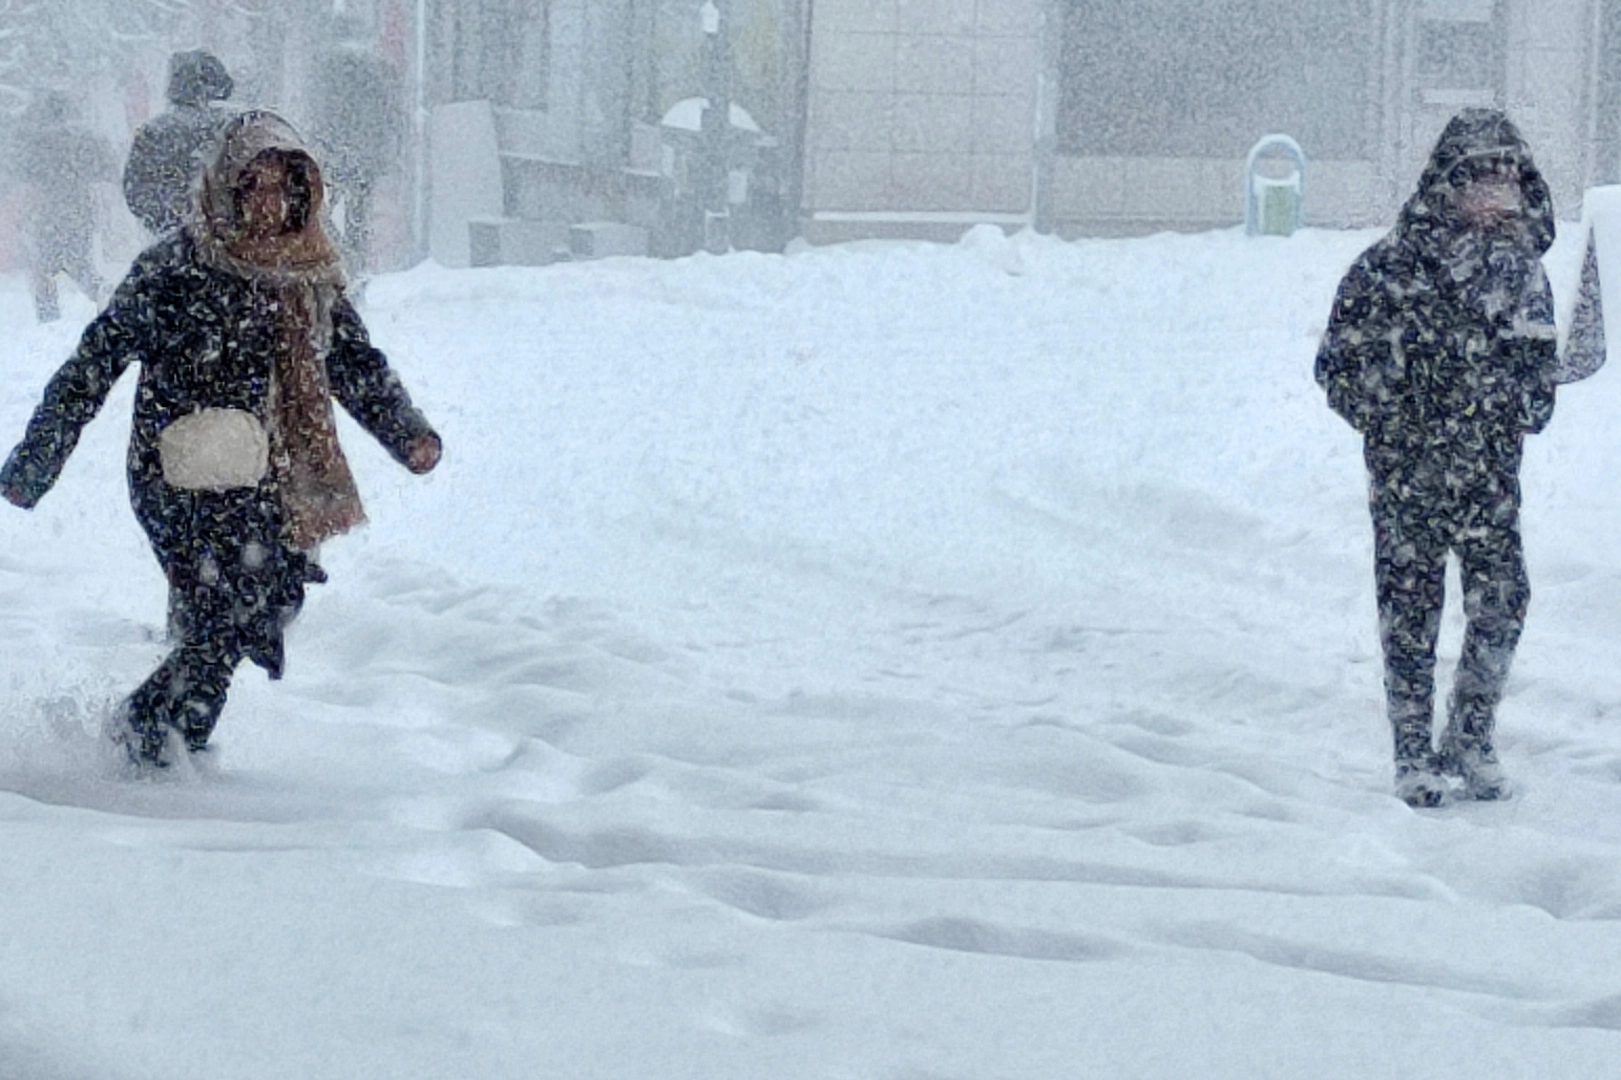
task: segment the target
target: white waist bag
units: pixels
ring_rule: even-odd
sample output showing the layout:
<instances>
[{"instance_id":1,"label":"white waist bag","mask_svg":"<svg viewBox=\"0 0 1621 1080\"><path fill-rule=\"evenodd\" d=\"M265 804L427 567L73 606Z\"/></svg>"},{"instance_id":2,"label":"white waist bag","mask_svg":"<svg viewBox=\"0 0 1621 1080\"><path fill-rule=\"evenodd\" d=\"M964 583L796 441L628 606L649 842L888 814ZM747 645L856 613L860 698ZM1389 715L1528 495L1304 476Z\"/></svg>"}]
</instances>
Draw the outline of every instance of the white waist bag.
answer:
<instances>
[{"instance_id":1,"label":"white waist bag","mask_svg":"<svg viewBox=\"0 0 1621 1080\"><path fill-rule=\"evenodd\" d=\"M220 490L258 485L268 471L269 449L268 435L262 423L251 413L238 409L208 408L175 420L160 433L158 445L164 479L171 486L190 490Z\"/></svg>"}]
</instances>

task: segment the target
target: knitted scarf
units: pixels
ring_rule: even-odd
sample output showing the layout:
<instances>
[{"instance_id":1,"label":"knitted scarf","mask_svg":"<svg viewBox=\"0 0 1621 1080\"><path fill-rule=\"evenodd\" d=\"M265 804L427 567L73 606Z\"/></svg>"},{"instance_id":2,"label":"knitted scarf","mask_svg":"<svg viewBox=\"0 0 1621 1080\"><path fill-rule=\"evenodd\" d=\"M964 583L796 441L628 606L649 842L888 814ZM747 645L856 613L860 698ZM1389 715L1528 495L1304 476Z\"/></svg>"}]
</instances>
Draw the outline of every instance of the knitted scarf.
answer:
<instances>
[{"instance_id":1,"label":"knitted scarf","mask_svg":"<svg viewBox=\"0 0 1621 1080\"><path fill-rule=\"evenodd\" d=\"M322 191L319 173L293 128L274 114L256 110L233 118L222 134L217 156L203 174L191 230L202 264L248 281L276 323L266 419L272 476L283 511L288 537L297 548L310 550L326 539L346 532L365 521L363 506L336 429L326 357L332 343L332 314L345 286L339 256L320 223ZM245 236L239 226L233 193L246 167L262 154L272 151L305 156L310 177L311 203L303 229L266 238Z\"/></svg>"}]
</instances>

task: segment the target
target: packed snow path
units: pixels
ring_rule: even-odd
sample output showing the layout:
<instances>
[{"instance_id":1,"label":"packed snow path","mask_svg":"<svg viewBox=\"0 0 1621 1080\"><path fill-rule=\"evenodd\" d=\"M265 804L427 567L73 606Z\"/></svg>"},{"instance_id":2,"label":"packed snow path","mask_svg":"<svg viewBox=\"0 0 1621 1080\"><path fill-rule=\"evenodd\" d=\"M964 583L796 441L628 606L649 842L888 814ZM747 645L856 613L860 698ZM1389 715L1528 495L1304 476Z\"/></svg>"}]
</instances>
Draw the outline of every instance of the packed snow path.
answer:
<instances>
[{"instance_id":1,"label":"packed snow path","mask_svg":"<svg viewBox=\"0 0 1621 1080\"><path fill-rule=\"evenodd\" d=\"M1621 370L1569 388L1527 456L1525 526L1535 599L1502 720L1500 747L1518 799L1418 813L1391 798L1360 448L1312 383L1311 362L1338 276L1374 234L1307 232L1285 241L1225 234L1072 244L979 231L957 246L857 245L794 254L455 272L426 268L373 282L364 315L447 443L441 470L418 480L345 428L372 524L323 553L330 575L291 632L286 680L243 669L219 729L219 764L163 782L127 782L108 770L95 739L102 717L162 656L163 583L126 504L122 470L132 372L37 512L0 512L0 844L0 1077L42 1080L317 1077L904 1080L1609 1075L1621 1046L1621 436ZM8 446L91 310L35 328L20 279L0 293L8 334L0 433ZM1454 595L1443 639L1443 684L1462 633Z\"/></svg>"}]
</instances>

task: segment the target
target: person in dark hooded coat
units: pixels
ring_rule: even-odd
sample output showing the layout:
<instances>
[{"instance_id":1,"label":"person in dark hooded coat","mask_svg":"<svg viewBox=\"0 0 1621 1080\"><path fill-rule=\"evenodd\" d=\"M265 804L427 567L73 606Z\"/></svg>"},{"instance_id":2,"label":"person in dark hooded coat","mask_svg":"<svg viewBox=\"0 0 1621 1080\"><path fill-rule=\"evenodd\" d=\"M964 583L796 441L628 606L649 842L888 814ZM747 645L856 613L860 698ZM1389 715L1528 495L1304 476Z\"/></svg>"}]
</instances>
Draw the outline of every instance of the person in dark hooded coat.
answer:
<instances>
[{"instance_id":1,"label":"person in dark hooded coat","mask_svg":"<svg viewBox=\"0 0 1621 1080\"><path fill-rule=\"evenodd\" d=\"M1519 530L1519 471L1524 437L1545 427L1553 412L1556 344L1552 294L1540 260L1555 236L1550 194L1517 127L1499 110L1468 109L1449 121L1393 231L1362 254L1342 279L1316 362L1316 376L1332 408L1364 436L1374 531L1376 590L1398 795L1415 806L1438 805L1453 793L1453 779L1470 798L1501 799L1509 790L1494 748L1495 717L1531 597ZM1467 628L1438 747L1432 737L1436 650L1449 552L1459 559Z\"/></svg>"},{"instance_id":2,"label":"person in dark hooded coat","mask_svg":"<svg viewBox=\"0 0 1621 1080\"><path fill-rule=\"evenodd\" d=\"M235 86L223 63L208 51L194 50L174 53L170 59L167 92L170 109L145 123L135 133L122 178L124 197L131 212L153 234L162 235L180 228L190 216L192 189L202 167L204 154L230 114L228 110L214 103L229 100Z\"/></svg>"},{"instance_id":3,"label":"person in dark hooded coat","mask_svg":"<svg viewBox=\"0 0 1621 1080\"><path fill-rule=\"evenodd\" d=\"M201 182L196 210L187 226L142 253L102 314L87 327L75 353L50 381L21 441L0 470L0 494L19 507L31 508L51 489L81 434L127 366L141 365L127 464L133 508L168 579L181 640L156 671L123 704L110 730L138 765L172 764L180 742L193 753L207 747L237 665L248 658L279 679L283 668L283 629L302 604L306 584L326 579L311 557L319 544L364 522L363 508L334 426L333 397L402 464L419 475L437 466L441 440L415 406L346 298L338 254L321 227L321 172L291 127L273 114L251 111L230 120Z\"/></svg>"}]
</instances>

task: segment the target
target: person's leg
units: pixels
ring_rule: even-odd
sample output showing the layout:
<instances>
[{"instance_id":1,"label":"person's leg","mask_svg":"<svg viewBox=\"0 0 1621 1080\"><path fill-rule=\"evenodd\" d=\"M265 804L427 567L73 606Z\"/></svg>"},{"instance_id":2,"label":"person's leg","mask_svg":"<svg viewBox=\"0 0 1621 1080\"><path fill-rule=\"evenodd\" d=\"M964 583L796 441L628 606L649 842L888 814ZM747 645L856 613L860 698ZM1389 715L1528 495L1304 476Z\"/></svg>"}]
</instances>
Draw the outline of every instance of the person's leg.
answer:
<instances>
[{"instance_id":1,"label":"person's leg","mask_svg":"<svg viewBox=\"0 0 1621 1080\"><path fill-rule=\"evenodd\" d=\"M239 660L231 651L212 644L187 644L177 647L123 704L131 757L144 765L166 765L165 752L170 731L177 732L184 738L188 750L201 750L207 743L225 703L231 678Z\"/></svg>"},{"instance_id":2,"label":"person's leg","mask_svg":"<svg viewBox=\"0 0 1621 1080\"><path fill-rule=\"evenodd\" d=\"M75 249L67 260L66 273L89 299L99 307L106 293L105 283L96 268L88 243L84 247Z\"/></svg>"},{"instance_id":3,"label":"person's leg","mask_svg":"<svg viewBox=\"0 0 1621 1080\"><path fill-rule=\"evenodd\" d=\"M281 540L280 511L272 493L258 489L235 489L225 492L171 492L152 538L169 580L169 632L181 643L125 704L133 756L150 763L160 763L168 731L180 732L192 752L206 747L223 708L233 673L242 660L251 660L279 679L282 670L282 631L301 607L306 583L325 579L319 569Z\"/></svg>"},{"instance_id":4,"label":"person's leg","mask_svg":"<svg viewBox=\"0 0 1621 1080\"><path fill-rule=\"evenodd\" d=\"M57 288L54 278L57 268L54 256L53 236L33 199L26 207L23 235L23 248L26 259L30 287L38 321L42 323L54 321L60 316Z\"/></svg>"},{"instance_id":5,"label":"person's leg","mask_svg":"<svg viewBox=\"0 0 1621 1080\"><path fill-rule=\"evenodd\" d=\"M131 733L131 755L148 764L161 764L169 731L179 732L192 752L205 746L220 716L234 671L248 651L241 623L263 591L242 565L242 546L238 537L249 532L252 522L250 499L217 495L176 499L164 521L177 531L158 546L168 581L167 635L176 647L158 668L124 703L124 723ZM203 519L220 530L216 536L198 525Z\"/></svg>"},{"instance_id":6,"label":"person's leg","mask_svg":"<svg viewBox=\"0 0 1621 1080\"><path fill-rule=\"evenodd\" d=\"M1518 531L1504 530L1480 545L1471 545L1460 549L1467 629L1449 708L1449 732L1462 739L1489 742L1494 729L1495 709L1501 699L1531 597Z\"/></svg>"},{"instance_id":7,"label":"person's leg","mask_svg":"<svg viewBox=\"0 0 1621 1080\"><path fill-rule=\"evenodd\" d=\"M1458 544L1462 575L1467 628L1448 708L1448 722L1440 744L1443 768L1464 780L1468 793L1477 798L1503 798L1509 791L1497 760L1493 741L1497 713L1529 605L1530 591L1516 519L1469 535Z\"/></svg>"},{"instance_id":8,"label":"person's leg","mask_svg":"<svg viewBox=\"0 0 1621 1080\"><path fill-rule=\"evenodd\" d=\"M1448 549L1446 533L1438 523L1445 520L1444 500L1434 494L1425 462L1382 448L1370 448L1370 507L1374 525L1376 595L1384 667L1387 714L1392 728L1396 795L1413 806L1435 806L1444 801L1448 789L1432 746L1436 649L1443 606Z\"/></svg>"},{"instance_id":9,"label":"person's leg","mask_svg":"<svg viewBox=\"0 0 1621 1080\"><path fill-rule=\"evenodd\" d=\"M41 323L52 322L60 318L60 307L54 274L36 262L30 266L30 281L37 321Z\"/></svg>"},{"instance_id":10,"label":"person's leg","mask_svg":"<svg viewBox=\"0 0 1621 1080\"><path fill-rule=\"evenodd\" d=\"M359 177L350 186L345 206L345 236L352 272L359 279L364 280L368 273L372 233L372 180L368 177Z\"/></svg>"},{"instance_id":11,"label":"person's leg","mask_svg":"<svg viewBox=\"0 0 1621 1080\"><path fill-rule=\"evenodd\" d=\"M1375 584L1384 667L1387 709L1393 732L1395 757L1398 763L1425 761L1431 754L1436 653L1445 587L1446 548L1428 534L1428 530L1411 528L1413 518L1400 507L1385 507L1383 513L1375 512Z\"/></svg>"}]
</instances>

